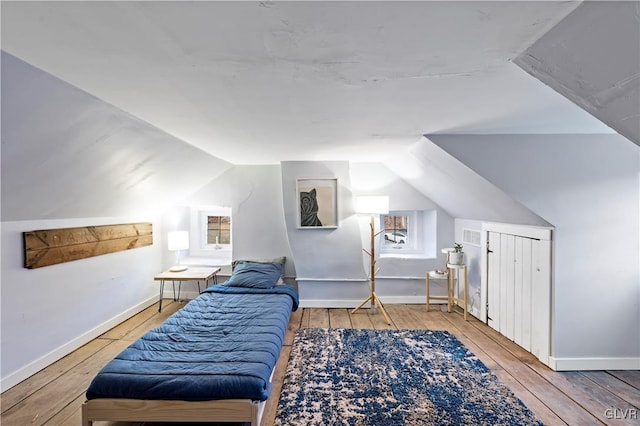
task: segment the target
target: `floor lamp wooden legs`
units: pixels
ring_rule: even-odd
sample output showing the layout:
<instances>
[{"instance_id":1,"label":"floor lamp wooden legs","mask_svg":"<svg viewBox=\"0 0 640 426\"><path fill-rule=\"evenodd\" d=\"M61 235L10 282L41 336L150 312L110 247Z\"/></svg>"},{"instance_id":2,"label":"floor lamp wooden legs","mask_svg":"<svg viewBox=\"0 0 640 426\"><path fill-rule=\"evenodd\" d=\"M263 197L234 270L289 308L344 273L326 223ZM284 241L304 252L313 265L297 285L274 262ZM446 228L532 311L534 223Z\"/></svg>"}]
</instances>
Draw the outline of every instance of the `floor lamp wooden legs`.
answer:
<instances>
[{"instance_id":1,"label":"floor lamp wooden legs","mask_svg":"<svg viewBox=\"0 0 640 426\"><path fill-rule=\"evenodd\" d=\"M375 293L375 276L377 272L375 265L376 264L375 255L375 237L380 234L383 230L375 234L374 221L374 217L371 215L370 226L371 230L370 235L370 252L364 249L362 250L370 256L370 296L366 299L357 307L352 312L352 314L357 312L361 308L369 301L372 309L378 306L383 315L386 320L387 324L391 324L390 319L385 310L383 304Z\"/></svg>"}]
</instances>

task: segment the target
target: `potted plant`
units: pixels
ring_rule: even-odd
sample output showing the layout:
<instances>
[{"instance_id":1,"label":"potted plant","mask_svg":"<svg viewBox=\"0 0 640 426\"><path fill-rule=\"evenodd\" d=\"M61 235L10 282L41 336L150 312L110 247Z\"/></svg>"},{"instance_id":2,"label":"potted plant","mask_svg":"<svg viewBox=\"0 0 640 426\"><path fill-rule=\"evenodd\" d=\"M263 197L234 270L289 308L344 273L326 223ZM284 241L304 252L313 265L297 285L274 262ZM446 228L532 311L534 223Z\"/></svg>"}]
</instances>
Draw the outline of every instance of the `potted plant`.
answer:
<instances>
[{"instance_id":1,"label":"potted plant","mask_svg":"<svg viewBox=\"0 0 640 426\"><path fill-rule=\"evenodd\" d=\"M464 254L462 250L463 248L462 244L458 243L454 243L454 249L453 251L449 253L449 263L452 264L459 265L463 264L464 256Z\"/></svg>"}]
</instances>

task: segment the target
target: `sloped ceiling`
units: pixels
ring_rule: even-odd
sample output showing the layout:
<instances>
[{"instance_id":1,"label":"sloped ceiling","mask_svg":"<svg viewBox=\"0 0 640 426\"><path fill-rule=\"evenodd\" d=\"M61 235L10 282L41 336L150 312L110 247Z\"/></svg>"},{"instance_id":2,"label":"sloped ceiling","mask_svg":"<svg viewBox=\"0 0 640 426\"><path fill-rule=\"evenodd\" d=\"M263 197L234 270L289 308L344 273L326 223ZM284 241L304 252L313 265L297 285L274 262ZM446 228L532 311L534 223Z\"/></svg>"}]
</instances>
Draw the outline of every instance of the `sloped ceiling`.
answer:
<instances>
[{"instance_id":1,"label":"sloped ceiling","mask_svg":"<svg viewBox=\"0 0 640 426\"><path fill-rule=\"evenodd\" d=\"M393 2L55 2L2 2L2 46L3 50L216 157L235 164L267 164L290 160L340 160L371 161L389 160L413 145L425 133L606 133L612 130L510 62L580 4L572 1L514 2L455 1Z\"/></svg>"},{"instance_id":2,"label":"sloped ceiling","mask_svg":"<svg viewBox=\"0 0 640 426\"><path fill-rule=\"evenodd\" d=\"M455 217L534 224L548 223L429 141L429 136L447 134L547 134L620 133L637 142L640 65L637 61L638 2L565 2L480 1L368 2L30 2L2 2L2 34L3 66L2 220L128 214L133 210L161 206L210 181L233 164L271 164L286 161L381 161ZM7 81L5 75L17 63L33 76L35 68L45 71L33 83L17 77L18 87ZM58 89L40 87L39 78L55 83ZM49 96L65 84L65 96Z\"/></svg>"},{"instance_id":3,"label":"sloped ceiling","mask_svg":"<svg viewBox=\"0 0 640 426\"><path fill-rule=\"evenodd\" d=\"M421 192L428 194L430 198L448 212L452 217L488 221L543 226L549 226L550 223L507 194L502 190L471 169L427 138L423 138L411 146L404 161L400 163L388 163L388 167L398 175Z\"/></svg>"},{"instance_id":4,"label":"sloped ceiling","mask_svg":"<svg viewBox=\"0 0 640 426\"><path fill-rule=\"evenodd\" d=\"M516 64L566 97L636 144L640 146L640 2L621 1L613 2L595 2L590 1L582 4L559 24L538 40L515 60Z\"/></svg>"},{"instance_id":5,"label":"sloped ceiling","mask_svg":"<svg viewBox=\"0 0 640 426\"><path fill-rule=\"evenodd\" d=\"M2 52L2 154L1 173L2 207L2 221L146 215L162 212L168 206L199 188L232 166L104 102L8 54Z\"/></svg>"}]
</instances>

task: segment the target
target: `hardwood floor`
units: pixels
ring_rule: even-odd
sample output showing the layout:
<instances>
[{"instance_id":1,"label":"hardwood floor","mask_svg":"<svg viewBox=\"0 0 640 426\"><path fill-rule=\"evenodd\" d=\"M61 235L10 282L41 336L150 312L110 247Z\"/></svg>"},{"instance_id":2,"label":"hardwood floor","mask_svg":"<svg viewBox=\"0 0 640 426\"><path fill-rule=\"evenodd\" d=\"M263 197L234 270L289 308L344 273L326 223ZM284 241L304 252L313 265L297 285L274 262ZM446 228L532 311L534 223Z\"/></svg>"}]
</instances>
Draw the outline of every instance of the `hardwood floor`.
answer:
<instances>
[{"instance_id":1,"label":"hardwood floor","mask_svg":"<svg viewBox=\"0 0 640 426\"><path fill-rule=\"evenodd\" d=\"M472 317L466 323L460 314L442 312L434 307L428 313L423 305L385 305L393 323L388 326L379 312L364 309L355 314L346 309L325 309L313 308L301 309L292 314L283 349L274 374L272 396L266 404L262 425L270 425L273 421L284 374L296 329L301 327L447 330L453 334L484 362L547 425L640 425L640 371L554 372L536 360L532 355ZM157 304L150 307L2 394L0 400L2 414L0 423L4 426L18 426L32 424L63 425L81 425L81 406L86 388L99 369L128 345L151 328L156 326L183 305L169 299L164 301L162 314L157 312ZM98 425L115 425L116 423L94 422Z\"/></svg>"}]
</instances>

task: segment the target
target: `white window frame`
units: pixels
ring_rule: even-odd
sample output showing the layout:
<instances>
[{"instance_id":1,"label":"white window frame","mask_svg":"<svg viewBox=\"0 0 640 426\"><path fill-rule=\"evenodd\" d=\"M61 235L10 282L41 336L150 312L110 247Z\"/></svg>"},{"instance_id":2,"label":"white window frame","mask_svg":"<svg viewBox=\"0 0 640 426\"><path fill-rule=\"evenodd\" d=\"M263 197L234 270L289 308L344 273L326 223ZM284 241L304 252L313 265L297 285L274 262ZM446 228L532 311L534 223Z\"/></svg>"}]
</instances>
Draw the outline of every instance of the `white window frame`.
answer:
<instances>
[{"instance_id":1,"label":"white window frame","mask_svg":"<svg viewBox=\"0 0 640 426\"><path fill-rule=\"evenodd\" d=\"M191 208L190 233L190 256L202 256L231 259L233 236L233 221L231 207L213 206L197 206ZM209 244L207 240L208 220L208 216L227 216L231 217L231 239L229 244Z\"/></svg>"},{"instance_id":2,"label":"white window frame","mask_svg":"<svg viewBox=\"0 0 640 426\"><path fill-rule=\"evenodd\" d=\"M380 215L380 229L383 230L382 235L382 240L381 253L394 253L400 251L404 253L415 253L419 252L418 248L420 243L419 234L420 222L418 217L420 212L416 211L391 211L385 215ZM407 238L408 242L402 244L398 243L394 244L387 244L384 237L384 218L388 216L406 216L408 220Z\"/></svg>"},{"instance_id":3,"label":"white window frame","mask_svg":"<svg viewBox=\"0 0 640 426\"><path fill-rule=\"evenodd\" d=\"M380 245L380 251L381 257L420 258L436 258L436 247L437 223L435 210L395 210L379 217L379 229L384 229L384 216L408 216L407 240L411 243L407 244L385 244L383 232L381 236Z\"/></svg>"}]
</instances>

